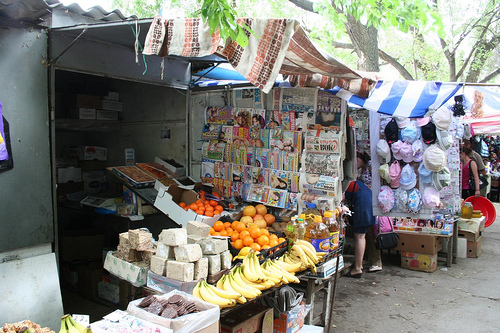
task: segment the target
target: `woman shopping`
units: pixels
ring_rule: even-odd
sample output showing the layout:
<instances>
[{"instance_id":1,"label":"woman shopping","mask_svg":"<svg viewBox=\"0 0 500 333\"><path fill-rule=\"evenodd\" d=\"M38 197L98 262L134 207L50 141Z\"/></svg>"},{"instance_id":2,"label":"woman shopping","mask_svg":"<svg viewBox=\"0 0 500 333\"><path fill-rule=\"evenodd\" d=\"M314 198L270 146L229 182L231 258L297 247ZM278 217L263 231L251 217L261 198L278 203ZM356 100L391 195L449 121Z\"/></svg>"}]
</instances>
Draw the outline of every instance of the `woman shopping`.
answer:
<instances>
[{"instance_id":1,"label":"woman shopping","mask_svg":"<svg viewBox=\"0 0 500 333\"><path fill-rule=\"evenodd\" d=\"M462 164L462 200L472 196L480 197L480 183L479 176L478 167L475 161L471 159L472 153L472 149L468 147L462 147L460 156ZM470 179L474 179L475 188L470 187Z\"/></svg>"}]
</instances>

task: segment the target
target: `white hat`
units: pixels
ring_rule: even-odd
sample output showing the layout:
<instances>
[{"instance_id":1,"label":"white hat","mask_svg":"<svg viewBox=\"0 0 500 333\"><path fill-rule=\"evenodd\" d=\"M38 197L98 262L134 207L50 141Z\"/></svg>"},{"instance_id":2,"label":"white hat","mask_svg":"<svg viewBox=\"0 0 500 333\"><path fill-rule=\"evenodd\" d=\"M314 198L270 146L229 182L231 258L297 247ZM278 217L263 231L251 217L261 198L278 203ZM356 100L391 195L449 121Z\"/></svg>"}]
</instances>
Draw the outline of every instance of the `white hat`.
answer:
<instances>
[{"instance_id":1,"label":"white hat","mask_svg":"<svg viewBox=\"0 0 500 333\"><path fill-rule=\"evenodd\" d=\"M424 150L423 144L421 140L417 140L412 144L413 160L415 162L421 162L423 158Z\"/></svg>"},{"instance_id":2,"label":"white hat","mask_svg":"<svg viewBox=\"0 0 500 333\"><path fill-rule=\"evenodd\" d=\"M437 138L439 146L445 151L449 149L453 143L453 139L449 132L444 130L436 130Z\"/></svg>"},{"instance_id":3,"label":"white hat","mask_svg":"<svg viewBox=\"0 0 500 333\"><path fill-rule=\"evenodd\" d=\"M430 209L434 209L440 206L441 201L440 200L440 195L438 191L434 187L430 186L431 187L427 187L424 191L423 199L422 200L425 207Z\"/></svg>"},{"instance_id":4,"label":"white hat","mask_svg":"<svg viewBox=\"0 0 500 333\"><path fill-rule=\"evenodd\" d=\"M436 125L437 129L443 130L447 130L451 124L452 118L451 112L447 109L443 107L443 108L438 109L432 116L432 120L435 125Z\"/></svg>"},{"instance_id":5,"label":"white hat","mask_svg":"<svg viewBox=\"0 0 500 333\"><path fill-rule=\"evenodd\" d=\"M386 140L384 139L380 139L377 144L376 151L379 156L380 160L380 164L387 163L389 163L391 159L391 151L389 146Z\"/></svg>"},{"instance_id":6,"label":"white hat","mask_svg":"<svg viewBox=\"0 0 500 333\"><path fill-rule=\"evenodd\" d=\"M426 169L430 171L437 172L441 171L445 167L447 163L447 157L445 153L437 144L433 144L425 150L423 158L423 163Z\"/></svg>"},{"instance_id":7,"label":"white hat","mask_svg":"<svg viewBox=\"0 0 500 333\"><path fill-rule=\"evenodd\" d=\"M398 127L399 129L404 128L409 125L410 121L410 118L406 117L398 116L400 117L395 117Z\"/></svg>"},{"instance_id":8,"label":"white hat","mask_svg":"<svg viewBox=\"0 0 500 333\"><path fill-rule=\"evenodd\" d=\"M416 186L417 178L413 168L410 164L406 164L403 168L401 172L401 174L400 187L405 190L409 190Z\"/></svg>"}]
</instances>

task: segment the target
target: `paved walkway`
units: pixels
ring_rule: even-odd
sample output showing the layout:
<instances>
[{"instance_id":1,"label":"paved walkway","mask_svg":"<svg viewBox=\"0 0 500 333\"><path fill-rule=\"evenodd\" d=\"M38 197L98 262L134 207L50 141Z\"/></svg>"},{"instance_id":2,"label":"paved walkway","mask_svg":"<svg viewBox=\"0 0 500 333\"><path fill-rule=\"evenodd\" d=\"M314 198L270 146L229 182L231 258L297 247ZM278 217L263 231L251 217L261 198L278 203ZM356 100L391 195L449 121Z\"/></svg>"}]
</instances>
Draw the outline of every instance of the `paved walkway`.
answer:
<instances>
[{"instance_id":1,"label":"paved walkway","mask_svg":"<svg viewBox=\"0 0 500 333\"><path fill-rule=\"evenodd\" d=\"M457 263L447 268L443 257L438 263L438 270L432 274L400 268L400 259L396 252L392 251L390 257L385 251L383 255L384 267L383 271L375 273L364 273L362 279L354 279L343 277L338 280L333 322L335 326L334 332L384 332L500 332L500 204L495 203L497 214L496 222L484 230L482 238L482 255L478 258L457 258Z\"/></svg>"}]
</instances>

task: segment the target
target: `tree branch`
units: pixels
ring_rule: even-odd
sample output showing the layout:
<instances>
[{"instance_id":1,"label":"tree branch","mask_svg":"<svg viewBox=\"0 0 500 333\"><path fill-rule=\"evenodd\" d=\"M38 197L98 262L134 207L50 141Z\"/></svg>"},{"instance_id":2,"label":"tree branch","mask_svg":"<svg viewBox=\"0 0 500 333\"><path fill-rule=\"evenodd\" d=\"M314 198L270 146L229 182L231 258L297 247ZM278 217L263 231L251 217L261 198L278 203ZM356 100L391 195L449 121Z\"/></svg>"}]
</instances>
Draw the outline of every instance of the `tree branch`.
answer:
<instances>
[{"instance_id":1,"label":"tree branch","mask_svg":"<svg viewBox=\"0 0 500 333\"><path fill-rule=\"evenodd\" d=\"M379 48L378 53L379 53L379 57L391 65L402 75L404 79L409 80L414 80L413 76L406 70L402 64L398 62L395 58L389 55L385 52Z\"/></svg>"},{"instance_id":2,"label":"tree branch","mask_svg":"<svg viewBox=\"0 0 500 333\"><path fill-rule=\"evenodd\" d=\"M497 69L489 74L481 80L480 79L479 83L486 83L498 76L500 73L500 68L497 68Z\"/></svg>"},{"instance_id":3,"label":"tree branch","mask_svg":"<svg viewBox=\"0 0 500 333\"><path fill-rule=\"evenodd\" d=\"M319 12L315 11L313 6L313 2L306 0L289 0L289 2L293 3L293 4L302 9L313 13L317 13Z\"/></svg>"}]
</instances>

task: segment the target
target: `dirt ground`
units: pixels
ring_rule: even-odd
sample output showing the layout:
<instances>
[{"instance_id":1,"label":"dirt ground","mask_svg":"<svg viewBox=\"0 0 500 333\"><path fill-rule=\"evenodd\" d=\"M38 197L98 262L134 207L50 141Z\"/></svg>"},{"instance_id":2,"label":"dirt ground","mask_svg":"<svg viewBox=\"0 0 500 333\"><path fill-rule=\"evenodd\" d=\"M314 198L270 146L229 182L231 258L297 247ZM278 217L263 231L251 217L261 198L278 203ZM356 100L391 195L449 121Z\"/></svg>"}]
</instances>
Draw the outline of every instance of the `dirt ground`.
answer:
<instances>
[{"instance_id":1,"label":"dirt ground","mask_svg":"<svg viewBox=\"0 0 500 333\"><path fill-rule=\"evenodd\" d=\"M399 254L395 251L383 253L383 270L375 273L364 273L361 279L342 277L338 280L333 319L333 332L461 332L500 332L500 216L500 204L495 203L497 214L496 222L484 230L482 238L482 253L479 258L457 258L457 263L447 268L443 257L439 259L438 268L434 273L428 273L401 268Z\"/></svg>"}]
</instances>

